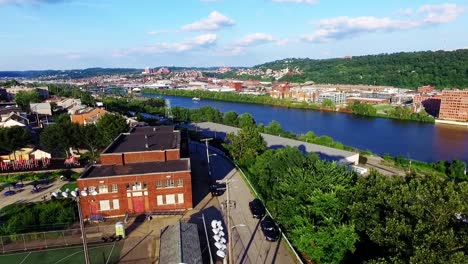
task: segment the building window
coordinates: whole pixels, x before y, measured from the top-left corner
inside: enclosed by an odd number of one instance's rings
[[[184,195],[182,192],[181,194],[177,194],[178,199],[177,200],[178,204],[183,204],[184,202]]]
[[[99,193],[108,193],[108,186],[106,185],[100,184],[99,187]]]
[[[110,209],[110,204],[109,200],[102,200],[100,201],[99,202],[100,206],[100,210],[103,211],[111,210]]]
[[[164,205],[163,200],[163,196],[161,195],[157,195],[157,205]]]
[[[119,204],[119,200],[118,199],[114,199],[113,202],[113,209],[116,210],[120,208]]]
[[[182,187],[183,185],[183,179],[178,179],[177,184],[178,187]]]
[[[143,190],[147,190],[147,183],[145,182],[143,182]]]
[[[133,182],[132,189],[134,191],[138,191],[143,190],[143,183],[141,182],[135,182],[134,184]]]
[[[96,191],[97,191],[95,186],[91,186],[88,188],[88,192],[91,194]]]
[[[162,188],[162,180],[157,180],[156,183],[156,188]]]
[[[165,186],[166,188],[170,187],[174,187],[174,180],[170,179],[168,179],[167,181],[166,179]]]
[[[166,195],[166,204],[176,204],[175,199],[175,194],[168,194],[170,195]]]
[[[118,190],[117,184],[112,184],[111,187],[111,192],[117,192]]]
[[[130,188],[130,184],[126,184],[126,190],[128,191],[132,190]]]

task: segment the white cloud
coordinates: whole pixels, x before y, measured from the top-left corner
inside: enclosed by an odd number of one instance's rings
[[[385,17],[386,18],[379,18],[371,16],[353,17],[355,18],[344,16],[320,20],[315,31],[313,33],[302,36],[302,40],[310,42],[325,42],[353,37],[364,33],[381,32],[387,32],[403,30],[426,26],[433,24],[438,24],[447,23],[454,20],[464,12],[463,8],[454,4],[444,4],[440,5],[426,5],[421,7],[416,11],[421,17],[406,20],[402,20]],[[408,9],[403,12],[409,15],[414,13],[413,9]]]
[[[149,31],[148,34],[151,35],[159,35],[171,32],[168,30],[156,30],[154,31]]]
[[[181,42],[175,43],[157,43],[153,45],[125,50],[117,50],[113,52],[113,57],[121,57],[126,56],[132,54],[148,54],[171,53],[177,53],[186,52],[190,51],[209,47],[215,45],[217,40],[217,34],[205,34],[194,37]]]
[[[192,23],[183,26],[181,30],[190,31],[214,31],[219,30],[223,28],[233,26],[235,23],[235,21],[224,15],[216,11],[214,11],[210,13],[208,17]]]
[[[272,0],[273,2],[284,3],[291,3],[308,4],[315,4],[319,2],[318,0]]]
[[[443,4],[439,5],[426,5],[422,6],[418,9],[418,13],[425,15],[424,22],[432,24],[437,24],[446,23],[450,22],[454,20],[459,16],[465,12],[464,8],[455,4]]]
[[[368,16],[352,18],[345,16],[329,19],[320,20],[317,30],[311,34],[303,36],[303,40],[311,42],[325,42],[333,40],[342,39],[346,37],[352,36],[367,32],[386,31],[402,30],[417,27],[420,23],[412,21],[396,20],[388,18],[379,18]]]
[[[242,47],[259,45],[275,41],[274,37],[268,34],[262,33],[254,33],[245,36],[234,43],[235,46],[239,46]]]

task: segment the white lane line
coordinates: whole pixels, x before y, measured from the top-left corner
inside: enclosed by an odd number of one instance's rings
[[[84,251],[81,250],[79,251],[78,251],[65,257],[61,259],[54,263],[56,264],[62,261],[75,255]]]
[[[19,264],[25,263],[24,262],[29,256],[32,252],[29,252],[26,256]]]
[[[114,242],[111,250],[107,259],[106,263],[104,264],[108,264],[110,259],[115,246],[116,242]]]

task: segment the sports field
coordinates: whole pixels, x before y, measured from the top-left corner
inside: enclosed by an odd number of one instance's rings
[[[33,251],[0,255],[0,263],[17,264],[52,264],[56,263],[65,264],[80,264],[84,263],[83,247],[67,247],[65,248],[60,248],[48,249],[37,251]],[[104,264],[117,263],[119,259],[123,243],[122,241],[118,242],[101,245],[89,246],[88,248],[91,264]]]

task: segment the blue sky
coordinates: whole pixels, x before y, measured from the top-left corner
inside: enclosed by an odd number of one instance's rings
[[[278,59],[293,57],[326,58],[406,51],[433,50],[449,50],[468,48],[468,1],[454,0],[450,1],[396,0],[388,1],[298,0],[140,0],[0,0],[0,70],[63,69],[71,69],[91,67],[155,67],[164,65],[187,66],[250,66]]]

